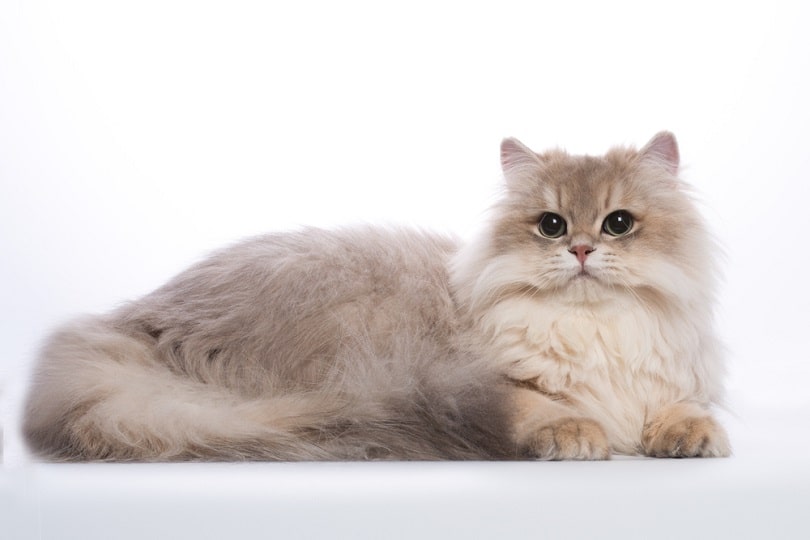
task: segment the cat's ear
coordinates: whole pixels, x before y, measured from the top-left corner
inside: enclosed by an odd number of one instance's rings
[[[640,152],[641,158],[655,163],[664,167],[671,175],[677,175],[679,167],[680,159],[677,142],[674,135],[670,132],[666,131],[662,131],[654,136]]]
[[[520,177],[528,171],[535,171],[542,163],[540,157],[534,152],[519,141],[513,138],[507,138],[502,141],[500,149],[500,157],[502,169],[507,181],[514,178]]]

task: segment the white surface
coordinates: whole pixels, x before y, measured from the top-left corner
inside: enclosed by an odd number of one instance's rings
[[[0,471],[0,522],[18,538],[186,538],[268,536],[510,536],[500,528],[535,536],[807,538],[810,484],[810,361],[806,346],[810,304],[807,202],[810,198],[810,58],[809,9],[803,2],[729,3],[569,2],[410,2],[397,7],[377,2],[61,2],[10,0],[0,3],[0,333],[4,345],[0,368],[5,463]],[[643,144],[660,129],[673,130],[680,139],[685,177],[695,185],[726,252],[726,281],[719,298],[720,325],[730,353],[729,404],[736,416],[726,419],[737,454],[732,459],[705,461],[618,461],[596,464],[420,464],[112,466],[30,465],[16,433],[16,414],[28,363],[47,329],[76,313],[101,311],[151,290],[211,249],[248,235],[306,224],[325,226],[359,221],[405,223],[466,234],[480,218],[499,181],[497,146],[503,136],[516,136],[535,149],[561,144],[574,152],[600,153],[615,143]]]
[[[782,476],[788,481],[774,485],[772,474],[784,474],[797,464],[794,460],[783,461],[771,471],[731,460],[623,460],[610,462],[513,464],[507,463],[461,463],[419,464],[411,463],[152,465],[50,465],[14,472],[16,484],[25,488],[16,497],[10,539],[67,538],[96,539],[192,538],[199,539],[242,538],[607,538],[806,538],[806,503],[810,494],[807,477]]]

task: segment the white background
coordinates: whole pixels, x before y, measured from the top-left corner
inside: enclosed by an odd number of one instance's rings
[[[515,136],[536,150],[559,145],[573,152],[598,154],[615,144],[643,145],[657,130],[671,129],[680,141],[685,178],[696,186],[709,221],[725,249],[725,276],[717,315],[729,352],[729,426],[738,459],[759,455],[759,464],[805,453],[810,440],[810,364],[806,347],[810,304],[807,200],[810,195],[810,10],[800,2],[378,2],[4,1],[0,5],[0,380],[7,466],[25,462],[17,434],[15,416],[27,366],[47,329],[77,313],[103,311],[148,292],[210,250],[248,235],[306,225],[330,226],[362,222],[411,224],[467,236],[499,189],[498,144],[504,136]]]

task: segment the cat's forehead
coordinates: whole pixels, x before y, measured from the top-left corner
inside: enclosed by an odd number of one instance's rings
[[[538,202],[575,215],[589,214],[629,202],[628,199],[635,199],[638,192],[633,160],[629,156],[622,154],[608,154],[604,156],[574,156],[559,152],[540,155],[544,162],[543,170],[539,174],[538,180],[544,188],[539,191],[541,201]]]

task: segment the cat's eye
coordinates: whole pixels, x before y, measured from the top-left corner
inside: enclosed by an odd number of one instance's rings
[[[612,236],[616,237],[624,235],[628,233],[633,229],[634,221],[630,213],[624,210],[619,210],[608,215],[604,221],[602,229],[606,233]]]
[[[562,236],[566,233],[566,222],[562,217],[557,214],[549,212],[545,212],[540,218],[538,225],[538,230],[544,237],[552,239],[558,238]]]

